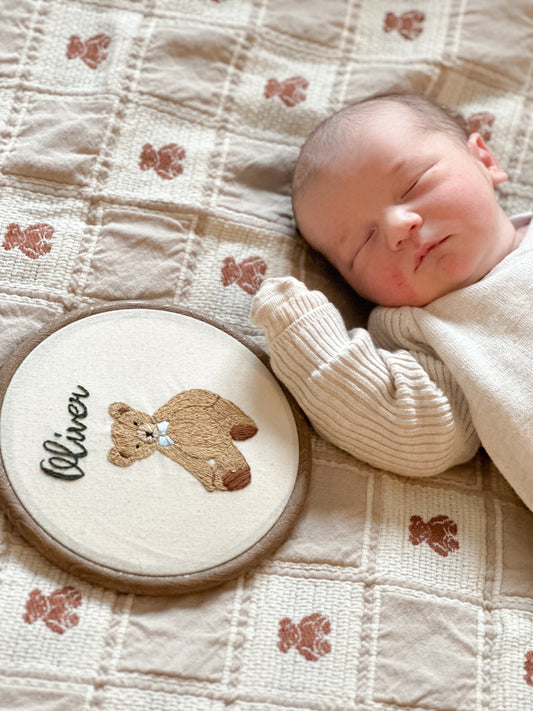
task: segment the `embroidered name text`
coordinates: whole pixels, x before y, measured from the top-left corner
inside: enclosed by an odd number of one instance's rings
[[[79,460],[87,455],[87,450],[84,445],[86,425],[81,420],[87,416],[87,407],[81,399],[89,397],[89,392],[79,384],[77,390],[72,392],[69,398],[68,411],[71,416],[71,426],[67,427],[64,438],[71,444],[67,445],[59,441],[64,435],[54,432],[55,439],[46,440],[43,444],[43,448],[52,455],[46,459],[41,460],[40,467],[42,471],[54,477],[68,481],[76,480],[84,476],[84,472],[78,464]]]

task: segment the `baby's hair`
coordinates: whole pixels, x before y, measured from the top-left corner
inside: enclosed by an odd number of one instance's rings
[[[421,93],[399,93],[391,92],[373,96],[345,107],[322,122],[312,131],[303,145],[296,163],[292,184],[292,194],[293,210],[296,216],[296,201],[318,169],[334,155],[343,150],[353,135],[353,129],[364,122],[373,110],[386,103],[397,103],[410,108],[418,122],[418,127],[429,132],[444,132],[465,144],[469,135],[467,124],[461,115],[439,104],[431,98]]]

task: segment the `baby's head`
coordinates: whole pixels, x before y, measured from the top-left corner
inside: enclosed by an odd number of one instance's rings
[[[390,94],[377,97],[346,108],[319,125],[304,144],[296,165],[293,182],[293,208],[299,230],[308,243],[329,260],[357,293],[375,303],[392,306],[425,305],[445,294],[478,281],[514,248],[515,230],[496,200],[494,188],[507,177],[479,133],[468,134],[463,121],[422,95],[414,94]]]

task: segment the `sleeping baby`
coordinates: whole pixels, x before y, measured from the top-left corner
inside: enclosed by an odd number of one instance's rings
[[[376,467],[407,476],[432,476],[473,457],[481,444],[527,506],[533,510],[533,382],[530,351],[533,346],[533,231],[530,214],[509,219],[498,203],[494,188],[508,177],[479,133],[469,134],[459,118],[420,94],[387,94],[349,106],[320,124],[304,143],[294,171],[293,206],[298,229],[311,246],[325,256],[357,293],[375,304],[366,329],[347,330],[337,309],[320,292],[311,291],[293,277],[266,279],[252,304],[252,321],[265,330],[274,371],[298,400],[317,432],[352,455]]]

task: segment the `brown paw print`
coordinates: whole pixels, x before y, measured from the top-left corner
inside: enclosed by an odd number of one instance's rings
[[[331,644],[326,638],[332,629],[329,619],[320,613],[315,613],[305,617],[296,625],[288,618],[284,618],[279,622],[278,647],[282,652],[286,653],[294,646],[301,655],[309,661],[316,661],[331,651]]]
[[[277,96],[284,102],[287,107],[293,107],[306,99],[306,90],[309,84],[307,80],[300,76],[296,76],[287,79],[281,82],[274,78],[269,79],[265,86],[264,94],[267,99]]]
[[[186,154],[185,149],[174,143],[167,144],[163,146],[156,151],[151,144],[146,143],[142,149],[139,166],[144,171],[153,168],[156,173],[162,178],[168,180],[172,179],[183,172],[183,167],[182,163]]]
[[[423,31],[423,25],[425,18],[424,13],[416,10],[412,10],[397,16],[394,12],[387,12],[385,16],[383,29],[387,33],[397,31],[404,39],[412,41],[416,39]]]
[[[51,242],[54,232],[54,228],[46,223],[41,223],[35,224],[23,229],[17,223],[13,223],[8,226],[2,246],[6,250],[18,248],[23,254],[31,259],[36,259],[50,252],[52,248]]]
[[[524,679],[528,685],[533,686],[533,651],[528,651],[525,655],[524,668],[525,672]]]
[[[491,137],[491,130],[495,120],[495,116],[489,112],[477,112],[468,117],[467,122],[468,129],[470,133],[478,132],[485,141],[489,141]]]
[[[111,41],[110,37],[104,34],[98,34],[84,41],[81,40],[79,36],[75,35],[71,36],[69,42],[66,53],[67,59],[81,58],[89,68],[94,69],[107,58],[107,49]]]
[[[459,549],[459,543],[455,537],[457,534],[457,524],[446,515],[439,515],[431,518],[426,524],[420,516],[415,515],[410,518],[409,535],[410,542],[415,546],[425,541],[436,553],[445,558],[449,553]]]
[[[73,610],[79,607],[82,601],[80,592],[71,587],[64,587],[53,592],[47,596],[38,589],[34,589],[30,594],[26,604],[26,612],[23,616],[24,621],[30,625],[41,619],[50,630],[58,634],[61,634],[79,624],[79,617]]]
[[[228,257],[224,260],[223,265],[221,270],[223,286],[228,286],[235,283],[247,293],[253,295],[257,293],[262,283],[267,269],[267,265],[261,257],[253,256],[244,259],[238,264],[233,257]]]

